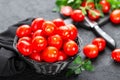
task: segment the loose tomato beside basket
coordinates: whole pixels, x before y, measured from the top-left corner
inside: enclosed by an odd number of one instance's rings
[[[81,50],[81,40],[79,36],[78,35],[77,28],[73,25],[72,24],[68,25],[63,24],[61,28],[60,26],[56,28],[55,22],[56,24],[57,22],[57,26],[59,25],[59,21],[57,18],[58,22],[54,20],[55,21],[43,21],[43,19],[36,19],[38,20],[34,19],[32,23],[31,24],[35,23],[34,21],[36,21],[36,25],[34,24],[34,26],[31,25],[24,25],[19,26],[16,31],[16,35],[14,39],[13,47],[14,47],[19,57],[20,58],[21,58],[33,68],[34,68],[37,73],[46,74],[54,75],[55,74],[59,73],[67,67],[79,54]],[[37,28],[37,22],[41,24],[43,24],[41,27]],[[28,28],[23,28],[24,26]],[[68,26],[72,26],[70,27],[68,29]],[[46,30],[46,27],[48,31],[44,31]],[[22,29],[20,29],[21,27],[22,26]],[[31,26],[33,27],[31,28],[30,26]],[[67,27],[66,29],[65,26]],[[29,28],[27,27],[29,26]],[[43,33],[42,31],[43,29]],[[66,31],[67,29],[67,33]],[[59,34],[58,32],[59,30]],[[32,30],[33,29],[35,30]],[[57,40],[59,41],[56,41]]]

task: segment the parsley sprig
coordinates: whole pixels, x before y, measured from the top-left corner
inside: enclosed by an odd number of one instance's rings
[[[83,60],[79,54],[74,61],[68,66],[68,70],[66,75],[69,76],[73,74],[77,75],[84,71],[94,71],[94,66],[92,64],[91,60],[87,59]]]

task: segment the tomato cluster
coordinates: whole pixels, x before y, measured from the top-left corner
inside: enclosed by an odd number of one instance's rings
[[[28,57],[33,60],[40,62],[43,61],[53,63],[51,62],[63,61],[77,54],[79,49],[78,45],[75,40],[77,37],[78,31],[76,27],[72,24],[65,24],[63,20],[59,18],[51,21],[44,20],[43,18],[35,18],[30,25],[26,25],[26,24],[19,26],[16,31],[16,34],[18,38],[18,42],[17,42],[16,46],[18,50],[23,56]]]
[[[106,41],[102,38],[96,38],[92,40],[92,44],[89,44],[85,46],[84,45],[83,52],[84,53],[86,57],[91,58],[96,58],[98,56],[99,52],[103,51],[105,49],[106,45]]]
[[[106,41],[102,38],[96,38],[92,40],[92,44],[88,44],[83,47],[83,52],[85,56],[91,59],[96,58],[98,57],[99,53],[100,52],[104,50],[106,46]],[[119,62],[120,62],[120,48],[116,48],[118,49],[114,49],[111,53],[111,57],[114,61]]]
[[[111,10],[111,6],[110,2],[109,2],[106,0],[100,0],[99,3],[96,4],[102,7],[100,9],[96,8],[99,6],[95,6],[95,2],[93,1],[83,0],[82,3],[81,3],[79,8],[75,9],[74,9],[70,6],[66,5],[68,6],[64,6],[60,9],[60,13],[64,16],[70,17],[74,20],[72,21],[79,22],[80,22],[84,20],[85,15],[89,17],[88,18],[95,21],[99,20],[99,19],[103,14],[107,14],[107,16],[109,12],[110,14],[110,21],[116,24],[120,24],[120,9],[112,10],[114,11],[110,12]]]

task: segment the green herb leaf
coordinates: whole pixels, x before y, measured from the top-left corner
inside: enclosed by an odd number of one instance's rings
[[[112,10],[120,8],[120,0],[108,0],[106,1],[110,2]]]
[[[82,64],[82,60],[81,56],[77,56],[73,62],[75,64]]]
[[[56,0],[55,5],[56,3],[56,7],[52,10],[58,12],[59,12],[62,6],[63,6],[67,5],[67,1],[69,0]]]
[[[68,76],[69,75],[76,74],[74,75],[78,74],[82,73],[81,72],[85,70],[88,71],[93,71],[94,69],[94,68],[90,60],[89,59],[85,60],[82,59],[80,55],[78,55],[75,59],[68,67],[68,71],[66,75]]]
[[[81,68],[77,68],[75,71],[75,74],[80,74],[82,72]]]
[[[82,7],[79,8],[81,9],[83,14],[86,15],[87,13],[86,8]]]

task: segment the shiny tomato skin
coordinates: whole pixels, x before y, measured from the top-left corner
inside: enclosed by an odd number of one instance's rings
[[[100,11],[96,9],[92,9],[94,10],[88,10],[88,18],[94,21],[98,20],[100,17]]]
[[[42,29],[45,35],[48,36],[55,34],[57,29],[56,25],[51,21],[45,21],[42,26]]]
[[[64,61],[69,57],[63,52],[65,51],[59,51],[58,54],[58,59],[56,60],[60,61]]]
[[[18,42],[21,41],[26,41],[31,43],[32,40],[31,37],[26,37],[28,36],[19,38]]]
[[[112,59],[118,62],[120,62],[120,49],[118,48],[114,50],[113,50],[111,54]]]
[[[92,44],[96,45],[97,46],[99,51],[103,51],[105,49],[106,45],[106,41],[102,38],[95,38],[94,40],[93,38]]]
[[[42,60],[41,54],[38,52],[34,52],[28,57],[31,57],[29,58],[38,62],[41,62]]]
[[[61,39],[66,40],[70,39],[70,31],[68,27],[66,26],[60,26],[57,30],[57,34],[58,34],[63,38]]]
[[[83,1],[81,5],[83,7],[87,7],[87,6],[92,9],[96,8],[95,7],[95,6],[94,2],[89,2]]]
[[[100,17],[100,11],[96,9],[91,9],[93,10],[88,10],[88,18],[94,21],[98,20]]]
[[[32,52],[32,48],[31,43],[30,43],[26,41],[19,41],[16,45],[17,48],[20,53],[25,56],[29,56]]]
[[[70,35],[69,39],[74,40],[77,38],[78,32],[78,31],[75,25],[71,24],[68,24],[67,27],[69,28],[70,34]]]
[[[22,25],[18,27],[16,31],[16,35],[20,38],[20,37],[29,36],[30,36],[32,31],[31,32],[31,27],[28,25]]]
[[[53,46],[57,48],[58,49],[60,49],[62,45],[63,41],[61,36],[57,34],[53,35],[48,37],[48,44],[49,46]]]
[[[65,24],[63,20],[64,19],[58,18],[56,20],[55,18],[52,22],[58,27],[63,26],[65,26]]]
[[[32,44],[33,49],[39,52],[43,50],[47,45],[47,41],[46,38],[45,38],[42,36],[36,36],[34,39],[33,37]]]
[[[42,29],[38,29],[40,30],[37,30],[33,33],[32,38],[36,37],[37,36],[45,36],[45,35]]]
[[[101,4],[103,13],[109,13],[110,9],[110,3],[106,0],[101,0],[100,3]]]
[[[113,22],[115,24],[120,24],[120,9],[117,9],[113,10],[110,14],[110,18],[111,22]]]
[[[70,40],[66,41],[63,45],[63,49],[65,53],[69,56],[74,56],[76,53],[77,55],[77,53],[79,49],[79,48],[76,42],[72,40]]]
[[[49,46],[45,48],[42,54],[42,59],[46,62],[52,63],[57,61],[58,55],[58,49],[57,48],[52,46]]]
[[[92,44],[89,44],[83,47],[83,52],[85,56],[91,59],[92,58],[96,58],[98,55],[98,51],[99,53],[98,48],[97,46]]]
[[[41,29],[42,26],[45,21],[43,18],[37,18],[33,20],[31,24],[31,28],[33,32],[34,32],[39,29]]]
[[[74,10],[71,14],[71,19],[72,17],[73,21],[78,22],[80,22],[84,20],[84,15],[81,10]]]
[[[60,15],[61,13],[62,15],[68,17],[66,16],[70,16],[73,10],[72,7],[68,6],[63,6],[60,11]]]

